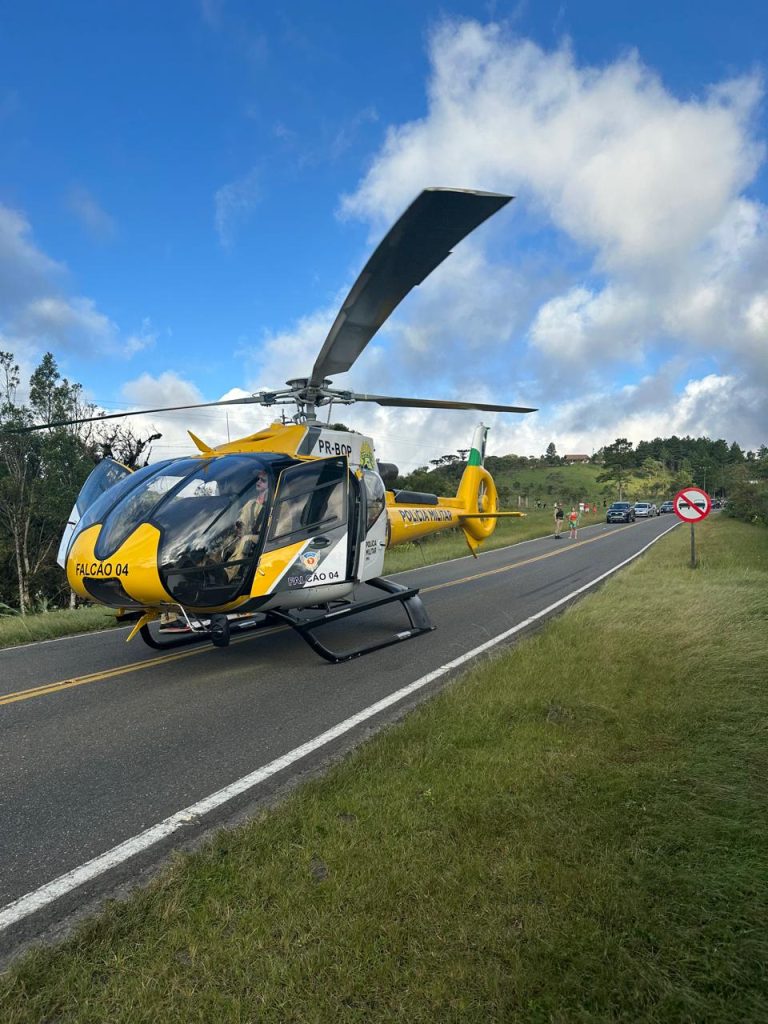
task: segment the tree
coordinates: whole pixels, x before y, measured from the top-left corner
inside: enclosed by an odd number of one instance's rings
[[[612,445],[606,446],[603,452],[603,462],[604,470],[597,478],[598,483],[606,482],[615,484],[618,491],[619,500],[622,500],[622,494],[625,483],[634,459],[633,445],[625,438],[618,438]]]
[[[161,438],[162,433],[154,433],[144,438],[138,437],[128,425],[103,425],[99,424],[99,430],[95,437],[93,444],[94,453],[98,453],[95,461],[100,461],[104,458],[110,458],[131,469],[139,468],[148,464],[151,451],[151,443]],[[143,454],[143,461],[140,461]]]
[[[548,464],[553,465],[559,462],[554,442],[550,442],[546,449],[545,460]]]

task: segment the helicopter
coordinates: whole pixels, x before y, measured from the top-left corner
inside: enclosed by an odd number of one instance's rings
[[[246,437],[212,447],[189,430],[198,453],[131,469],[104,458],[90,474],[77,497],[59,547],[58,559],[76,596],[115,609],[119,622],[134,622],[128,641],[138,634],[150,647],[162,650],[203,639],[223,648],[235,632],[279,623],[290,627],[322,658],[336,664],[423,634],[434,629],[417,589],[382,577],[386,548],[450,529],[461,529],[473,556],[501,517],[518,517],[521,512],[499,512],[497,487],[483,463],[488,427],[478,424],[456,495],[446,496],[394,489],[398,467],[377,461],[373,439],[355,431],[336,429],[317,420],[319,407],[369,401],[379,406],[531,413],[536,409],[509,405],[361,394],[333,387],[331,375],[347,372],[401,300],[445,259],[457,243],[510,201],[512,196],[464,189],[427,188],[418,195],[380,242],[347,295],[307,378],[290,379],[284,388],[233,399],[59,421],[24,429],[42,429],[122,416],[251,403],[266,407],[293,405],[296,413]],[[392,603],[402,605],[410,628],[351,650],[333,651],[316,636],[322,626]],[[172,610],[182,615],[187,635],[168,639],[158,627],[162,616]],[[363,583],[377,592],[371,600],[356,599]]]

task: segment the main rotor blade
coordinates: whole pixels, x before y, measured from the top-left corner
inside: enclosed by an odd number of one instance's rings
[[[406,398],[353,393],[354,401],[364,401],[377,403],[381,406],[390,406],[399,407],[468,410],[470,409],[484,411],[522,413],[531,413],[539,410],[533,408],[512,406],[488,403],[465,402],[444,400],[434,400],[414,398]]]
[[[225,400],[213,402],[138,410],[73,419],[55,421],[22,428],[11,428],[8,433],[24,433],[51,428],[132,416],[217,406],[248,404],[261,402],[259,397],[246,397],[237,399]]]
[[[315,362],[309,382],[310,386],[319,387],[325,378],[348,370],[380,327],[411,289],[422,282],[450,253],[453,247],[479,225],[511,200],[512,196],[459,189],[430,188],[423,191],[394,224],[369,259],[343,304]]]

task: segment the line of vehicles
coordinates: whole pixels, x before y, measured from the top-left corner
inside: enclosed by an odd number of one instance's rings
[[[639,518],[651,518],[667,513],[674,513],[674,505],[672,500],[666,500],[658,506],[654,503],[645,501],[637,502],[620,501],[612,503],[606,511],[606,524],[619,522],[626,523],[634,522]],[[711,504],[712,509],[719,509],[724,507],[724,499],[713,498]],[[704,508],[704,502],[700,503]]]

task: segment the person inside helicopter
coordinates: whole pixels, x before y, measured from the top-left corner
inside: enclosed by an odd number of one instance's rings
[[[220,605],[232,599],[246,578],[262,541],[269,498],[269,470],[260,459],[252,456],[229,455],[212,460],[194,460],[191,470],[152,514],[152,521],[160,531],[159,566],[161,577],[169,594],[186,607]]]
[[[221,588],[232,591],[242,582],[260,542],[266,519],[269,485],[267,474],[261,467],[244,481],[241,467],[231,474],[220,473],[215,481],[208,480],[206,487],[195,486],[191,489],[196,501],[202,502],[201,519],[207,527],[186,532],[186,542],[177,559],[172,586],[176,596],[187,595],[186,602],[202,603],[206,598],[213,603],[226,599]],[[160,628],[162,632],[189,631],[189,625],[171,614],[163,614]],[[212,512],[205,512],[205,506],[210,504]],[[189,528],[193,524],[184,516]]]
[[[258,545],[265,518],[265,508],[268,491],[268,481],[264,472],[258,472],[254,478],[255,494],[244,502],[228,538],[221,547],[221,561],[226,563],[225,571],[228,579],[232,581],[242,573],[244,565],[256,549]]]

